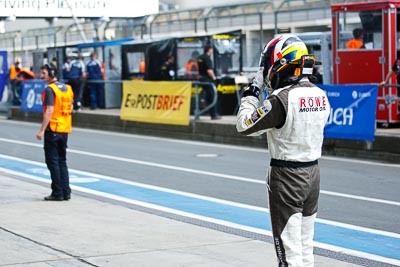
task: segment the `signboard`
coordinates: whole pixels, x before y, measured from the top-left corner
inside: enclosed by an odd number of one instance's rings
[[[90,17],[107,17],[111,18],[132,17],[138,17],[151,14],[155,14],[159,12],[159,0],[148,0],[143,2],[120,0],[28,0],[20,1],[16,0],[12,1],[6,0],[0,0],[0,17],[7,17],[11,16],[20,17],[36,17],[40,18],[45,17],[58,17],[62,18],[77,17],[89,18]]]
[[[22,84],[22,100],[20,108],[21,111],[28,112],[33,112],[42,113],[43,111],[42,94],[43,90],[47,87],[47,82],[45,82],[41,80],[27,80],[29,81],[24,81]]]
[[[374,141],[375,129],[376,109],[378,85],[317,85],[321,88],[326,91],[331,107],[331,113],[324,131],[325,138]]]
[[[9,77],[9,71],[7,61],[7,51],[0,51],[0,101],[1,101],[3,96],[4,90],[6,87]]]
[[[121,120],[128,120],[151,123],[171,124],[182,125],[189,125],[191,94],[191,82],[161,82],[139,81],[125,81],[123,84],[123,97],[120,114]]]

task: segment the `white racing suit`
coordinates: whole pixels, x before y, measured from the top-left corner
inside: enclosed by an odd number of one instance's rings
[[[292,85],[276,90],[260,105],[259,99],[254,96],[246,96],[241,99],[241,105],[237,117],[237,131],[244,135],[259,135],[267,131],[268,144],[271,160],[267,184],[269,195],[269,205],[274,244],[278,260],[278,266],[303,267],[314,266],[313,247],[314,223],[316,215],[319,195],[320,175],[317,159],[320,158],[323,139],[323,131],[330,112],[330,105],[324,91],[309,82],[307,78],[303,78],[298,84]]]

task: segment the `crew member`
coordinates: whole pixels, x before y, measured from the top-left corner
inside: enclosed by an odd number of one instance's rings
[[[82,85],[86,76],[85,71],[85,65],[83,61],[83,56],[79,53],[78,59],[74,59],[70,64],[70,69],[68,77],[69,77],[67,83],[71,86],[75,96],[74,103],[74,110],[77,111],[81,110],[82,106],[83,87]]]
[[[15,105],[20,105],[21,103],[21,91],[20,80],[18,79],[18,75],[21,70],[21,60],[19,57],[15,58],[14,64],[10,67],[9,74],[9,82],[11,90],[12,96],[12,104]]]
[[[346,45],[346,48],[349,49],[356,49],[365,48],[365,46],[363,40],[364,36],[364,32],[362,29],[358,28],[357,28],[353,30],[353,39],[349,40]]]
[[[51,176],[51,194],[43,199],[49,201],[56,201],[69,200],[71,197],[71,191],[69,183],[69,175],[66,156],[66,151],[68,140],[68,135],[71,131],[72,125],[72,107],[74,95],[70,86],[57,81],[57,71],[49,64],[45,64],[41,69],[41,78],[49,84],[43,92],[42,99],[44,108],[42,124],[39,131],[36,135],[37,140],[41,140],[44,136],[44,142],[45,160]]]
[[[168,56],[166,60],[161,67],[161,79],[164,80],[175,80],[175,74],[174,57],[172,56]]]
[[[63,80],[68,81],[70,79],[69,74],[70,76],[71,66],[72,58],[69,56],[67,56],[65,61],[62,67],[62,76]]]
[[[199,68],[197,63],[197,59],[199,55],[199,54],[196,50],[192,52],[192,54],[191,58],[187,61],[186,66],[186,77],[189,79],[193,80],[197,80],[199,77]]]
[[[210,104],[213,102],[214,96],[217,98],[217,94],[215,96],[213,88],[211,84],[216,84],[216,76],[214,72],[211,57],[213,53],[213,47],[207,44],[204,48],[204,53],[197,58],[198,68],[199,66],[199,71],[200,81],[205,83],[201,85],[203,88],[205,94],[205,98],[208,104]],[[217,108],[218,98],[216,104],[210,108],[210,115],[212,120],[217,120],[222,118],[217,114]]]
[[[146,67],[145,62],[143,59],[141,62],[140,60],[139,66],[139,70],[141,74],[145,74]]]
[[[86,67],[88,84],[90,96],[90,107],[93,111],[98,107],[102,109],[105,107],[104,102],[104,87],[102,79],[104,71],[101,62],[97,59],[97,55],[96,51],[91,53],[91,58]]]

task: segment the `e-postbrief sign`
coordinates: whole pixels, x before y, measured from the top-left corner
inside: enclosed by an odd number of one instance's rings
[[[378,85],[319,85],[319,87],[326,91],[331,107],[331,111],[325,130],[325,138],[374,141],[375,132],[376,108]]]
[[[42,94],[43,90],[47,87],[47,82],[46,82],[39,80],[31,80],[27,81],[22,82],[22,100],[20,108],[21,111],[30,112],[36,112],[40,113],[43,112]]]

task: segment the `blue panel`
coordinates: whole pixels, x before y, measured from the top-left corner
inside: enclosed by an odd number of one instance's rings
[[[376,108],[378,87],[377,85],[319,85],[319,87],[326,91],[331,107],[331,113],[324,132],[325,138],[360,140],[374,141],[375,131]]]

